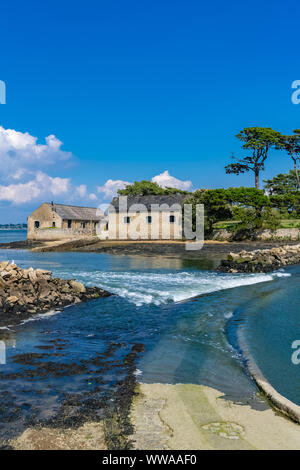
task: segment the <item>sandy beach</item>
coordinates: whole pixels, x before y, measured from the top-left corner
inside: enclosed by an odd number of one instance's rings
[[[236,404],[225,398],[222,393],[210,387],[186,384],[168,385],[158,384],[138,384],[137,389],[138,394],[134,399],[131,409],[131,421],[134,427],[134,434],[129,437],[130,447],[136,450],[293,450],[299,449],[300,437],[300,426],[268,407],[263,410],[257,410],[248,405]],[[88,422],[77,429],[29,428],[19,436],[8,443],[10,448],[21,450],[50,450],[55,449],[66,450],[83,449],[106,450],[107,446],[103,423]]]
[[[8,442],[8,448],[15,450],[105,450],[107,449],[103,427],[102,423],[87,422],[82,426],[76,429],[62,429],[39,427],[41,428],[28,428],[19,436],[13,439]]]
[[[135,433],[132,437],[134,449],[157,450],[165,449],[194,450],[218,450],[246,450],[299,449],[300,441],[300,426],[279,414],[269,407],[261,411],[246,405],[236,404],[224,398],[223,394],[215,389],[203,386],[186,384],[171,385],[157,384],[141,384],[137,387],[139,393],[133,403],[131,413],[132,422],[135,428]]]

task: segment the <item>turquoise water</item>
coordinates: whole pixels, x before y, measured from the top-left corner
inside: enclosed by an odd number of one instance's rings
[[[242,304],[236,311],[231,327],[233,334],[240,328],[252,356],[263,374],[278,392],[300,405],[300,365],[294,364],[292,360],[292,354],[296,351],[292,347],[293,341],[300,341],[300,292],[299,288],[300,276],[300,266],[294,266],[289,268],[271,283],[259,286],[254,297],[247,302]]]
[[[24,250],[2,250],[0,259],[14,260],[19,266],[51,269],[54,275],[67,278],[75,278],[89,285],[98,285],[118,295],[69,307],[60,313],[54,312],[36,318],[17,327],[0,330],[0,339],[6,343],[6,363],[0,366],[0,416],[5,424],[1,428],[0,437],[12,435],[31,423],[44,422],[60,415],[62,403],[83,393],[98,399],[112,400],[110,393],[124,375],[124,358],[134,344],[144,344],[145,350],[136,363],[136,377],[142,382],[183,383],[204,384],[218,389],[227,397],[237,402],[250,404],[255,407],[264,407],[265,403],[256,397],[257,389],[247,372],[236,341],[237,327],[242,328],[251,351],[265,375],[277,389],[300,405],[299,380],[300,367],[291,364],[291,342],[300,338],[298,313],[300,302],[298,291],[300,267],[292,267],[273,274],[222,274],[204,269],[206,263],[159,257],[155,258],[86,253],[31,253]],[[99,366],[99,354],[106,358],[109,349],[109,367]]]
[[[27,236],[27,231],[25,230],[0,230],[0,243],[6,243],[10,242],[26,240]]]

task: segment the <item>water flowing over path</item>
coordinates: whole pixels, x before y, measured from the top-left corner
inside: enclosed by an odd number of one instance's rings
[[[128,372],[128,358],[134,345],[142,345],[146,352],[140,351],[136,357],[134,373],[139,381],[146,383],[190,383],[208,386],[216,389],[235,402],[248,404],[257,409],[266,409],[266,402],[257,398],[257,389],[246,370],[236,342],[236,327],[243,327],[247,341],[267,378],[292,399],[299,402],[299,368],[291,363],[291,340],[300,339],[298,315],[300,299],[297,291],[300,269],[296,266],[270,274],[222,274],[207,270],[207,264],[202,261],[86,253],[35,253],[19,250],[2,250],[0,260],[13,259],[19,266],[50,269],[58,277],[75,278],[88,285],[98,285],[118,295],[70,307],[59,313],[50,311],[48,315],[36,317],[17,327],[0,330],[0,340],[5,343],[5,364],[0,364],[0,418],[3,423],[0,439],[16,436],[30,424],[47,423],[66,425],[62,415],[72,410],[68,423],[83,423],[96,413],[90,402],[94,399],[101,419],[101,403],[106,406],[115,399],[114,392]]]

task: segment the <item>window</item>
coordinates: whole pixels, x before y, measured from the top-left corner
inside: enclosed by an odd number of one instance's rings
[[[72,224],[72,220],[68,220],[68,228],[70,229]]]
[[[85,222],[81,222],[81,227],[84,229],[86,225],[86,223]]]
[[[170,215],[169,217],[169,221],[170,223],[174,223],[175,221],[175,216],[174,215]]]
[[[125,218],[124,216],[124,224],[129,224],[130,222],[130,217],[126,216]]]
[[[147,216],[146,218],[146,222],[149,224],[153,223],[152,222],[152,216]]]
[[[39,221],[35,221],[34,224],[34,228],[37,229],[39,228],[40,224],[40,222]]]
[[[105,230],[108,230],[109,226],[108,222],[107,221],[105,228]]]
[[[54,220],[52,223],[52,227],[55,228],[56,226],[56,224]]]

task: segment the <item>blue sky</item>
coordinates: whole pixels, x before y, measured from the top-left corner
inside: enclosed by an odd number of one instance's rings
[[[120,183],[152,178],[167,171],[162,181],[169,175],[183,181],[192,181],[192,188],[248,185],[253,185],[253,175],[237,176],[225,174],[224,165],[230,162],[230,153],[239,151],[239,143],[234,135],[242,128],[256,125],[270,127],[288,134],[300,126],[300,107],[291,103],[292,81],[300,79],[299,60],[299,6],[296,1],[219,1],[212,2],[165,0],[56,1],[46,2],[13,0],[1,2],[1,45],[0,80],[6,81],[8,102],[0,107],[0,157],[2,161],[0,180],[0,223],[25,221],[29,212],[43,200],[91,205],[107,200]],[[291,167],[288,157],[281,153],[274,153],[269,160],[264,174],[266,178]],[[45,146],[45,136],[55,136]]]

